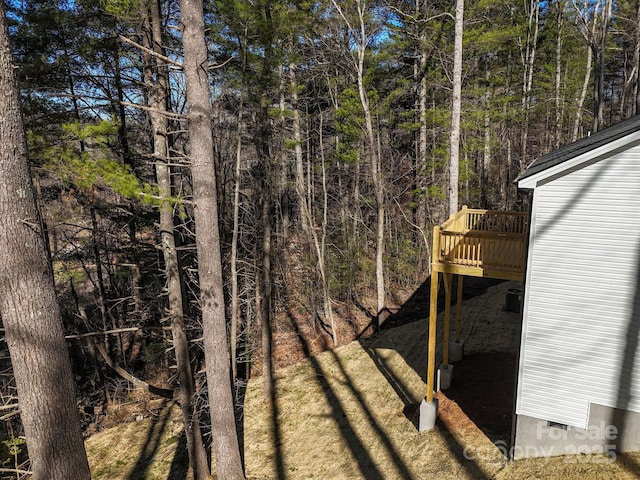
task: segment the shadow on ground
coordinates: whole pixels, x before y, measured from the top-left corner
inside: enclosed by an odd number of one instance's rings
[[[189,462],[186,444],[186,438],[183,432],[176,437],[171,436],[169,424],[172,423],[171,406],[165,404],[160,414],[153,418],[153,420],[147,427],[146,436],[139,456],[135,464],[126,480],[144,480],[151,477],[155,477],[154,466],[167,444],[171,444],[175,441],[177,445],[170,464],[167,480],[182,480],[186,478],[189,468]]]
[[[477,352],[466,356],[454,365],[454,379],[451,387],[444,392],[448,398],[459,405],[461,409],[478,428],[494,443],[500,441],[509,444],[511,433],[513,415],[517,360],[514,345],[511,352],[500,351],[500,345],[487,352]],[[409,402],[400,385],[376,354],[376,349],[390,348],[398,352],[426,384],[427,350],[428,327],[426,321],[424,335],[410,342],[397,342],[389,335],[375,335],[371,338],[362,340],[363,345],[382,374],[405,403],[405,415],[417,426],[417,404]],[[427,317],[429,310],[429,294],[430,278],[428,278],[414,293],[397,312],[389,317],[380,328],[386,332],[392,329]],[[463,293],[463,318],[466,301],[485,294],[489,288],[502,284],[502,280],[489,279],[477,277],[465,277]],[[441,363],[442,331],[442,323],[439,317],[438,326],[438,352],[436,364]],[[444,289],[441,285],[439,291],[438,312],[444,311]],[[455,298],[452,298],[452,323],[455,310]],[[457,291],[457,279],[453,279],[452,291]],[[474,328],[481,328],[487,322],[481,321]],[[492,307],[498,309],[503,308],[501,304]],[[491,317],[491,311],[487,311],[486,316]]]
[[[428,318],[430,299],[430,277],[428,277],[403,304],[398,311],[390,315],[380,327],[381,330],[386,330],[422,319]],[[501,280],[477,277],[465,277],[464,282],[463,297],[463,301],[485,293],[489,287],[505,282]],[[444,308],[445,291],[441,284],[439,291],[438,300],[438,311],[442,312]],[[452,291],[457,291],[457,278],[453,278]]]
[[[455,364],[454,371],[454,381],[446,393],[449,398],[457,403],[467,415],[483,432],[494,443],[502,441],[510,445],[515,389],[515,373],[517,366],[517,357],[515,353],[501,352],[471,354]]]

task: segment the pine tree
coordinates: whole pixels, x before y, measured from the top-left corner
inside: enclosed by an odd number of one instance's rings
[[[0,263],[6,267],[0,270],[0,310],[17,385],[21,413],[34,479],[90,479],[90,474],[81,431],[74,393],[73,378],[50,266],[28,166],[26,142],[20,107],[17,79],[8,38],[4,7],[0,3],[0,89],[3,93],[0,97],[0,143],[5,146],[0,153]]]

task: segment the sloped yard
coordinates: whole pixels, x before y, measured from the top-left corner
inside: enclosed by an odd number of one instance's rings
[[[460,377],[446,396],[440,394],[440,418],[434,431],[419,433],[416,428],[416,411],[425,389],[427,321],[423,320],[388,330],[362,342],[354,342],[277,372],[275,419],[263,398],[261,379],[251,380],[246,391],[243,440],[247,476],[252,479],[440,479],[513,479],[602,478],[633,479],[640,475],[640,456],[629,456],[612,463],[605,457],[561,457],[509,462],[501,452],[507,446],[510,419],[506,418],[513,387],[513,364],[503,360],[515,357],[519,315],[502,311],[505,291],[510,285],[506,283],[491,287],[484,295],[465,301],[463,308],[463,329],[468,357],[458,366]],[[148,419],[102,432],[86,441],[96,479],[185,478],[184,464],[174,458],[175,447],[180,443],[177,417],[165,421],[161,415],[155,420]],[[473,379],[483,372],[489,376],[474,384]]]

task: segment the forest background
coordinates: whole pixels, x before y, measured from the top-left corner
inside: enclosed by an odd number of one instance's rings
[[[491,209],[526,210],[528,198],[517,191],[513,180],[535,157],[636,114],[640,103],[640,0],[474,1],[464,6],[459,131],[455,120],[455,6],[462,1],[222,1],[204,3],[214,169],[226,323],[232,387],[239,393],[250,377],[262,372],[267,400],[272,394],[273,369],[377,331],[429,276],[431,231],[459,204]],[[86,435],[100,427],[106,406],[126,400],[133,385],[182,400],[185,425],[197,425],[189,451],[198,452],[198,438],[210,439],[210,424],[189,421],[208,412],[197,243],[194,192],[185,68],[184,15],[177,0],[6,1],[9,32],[20,75],[20,91],[32,173],[60,303]],[[14,445],[21,434],[11,363],[5,355],[2,378],[5,447]]]

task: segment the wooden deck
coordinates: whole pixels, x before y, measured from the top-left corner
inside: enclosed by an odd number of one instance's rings
[[[446,273],[522,281],[524,273],[528,224],[528,214],[524,212],[510,212],[470,209],[465,206],[456,215],[452,215],[443,225],[434,228],[433,241],[432,271]]]
[[[437,304],[440,276],[442,275],[445,291],[444,340],[441,372],[447,373],[449,366],[451,291],[453,275],[458,275],[457,302],[455,316],[455,334],[453,346],[461,346],[461,328],[460,324],[463,276],[477,276],[508,280],[523,281],[526,258],[529,213],[470,209],[465,206],[457,214],[453,215],[442,225],[434,228],[430,301],[427,380],[427,389],[425,400],[429,403],[433,402],[436,371],[436,332]]]

